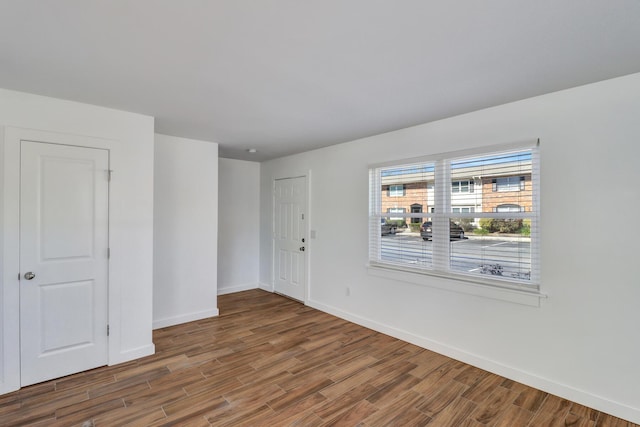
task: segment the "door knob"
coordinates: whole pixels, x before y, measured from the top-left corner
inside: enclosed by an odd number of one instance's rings
[[[35,278],[35,274],[32,272],[28,272],[24,274],[24,278],[27,280],[33,280],[31,279]]]

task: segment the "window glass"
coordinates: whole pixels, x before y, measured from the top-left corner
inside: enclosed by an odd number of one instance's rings
[[[405,213],[405,209],[403,208],[389,208],[389,213],[398,213],[402,214]],[[404,217],[402,216],[390,216],[389,219],[392,220],[396,220],[394,221],[400,220],[400,221],[404,220]]]
[[[452,193],[472,193],[474,190],[474,181],[472,180],[460,180],[458,181],[452,181]]]
[[[538,275],[538,216],[536,199],[538,179],[537,148],[521,150],[480,154],[462,157],[437,156],[438,160],[381,167],[370,170],[370,218],[372,226],[370,237],[370,263],[374,265],[445,274],[470,276],[500,283],[514,283],[537,286]],[[381,233],[378,229],[381,219],[398,227],[394,233]]]
[[[389,188],[389,196],[392,197],[400,197],[404,196],[404,186],[402,185],[390,185]]]
[[[496,207],[495,212],[518,212],[522,211],[522,207],[516,204],[501,204]]]

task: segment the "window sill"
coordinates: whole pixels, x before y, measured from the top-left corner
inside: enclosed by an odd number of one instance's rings
[[[368,273],[373,276],[439,289],[482,297],[535,307],[539,307],[541,299],[546,299],[547,295],[543,294],[536,290],[521,289],[504,287],[499,284],[489,280],[476,279],[468,276],[427,271],[414,272],[384,264],[368,264]]]

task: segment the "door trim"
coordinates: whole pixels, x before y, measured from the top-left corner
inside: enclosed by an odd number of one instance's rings
[[[119,160],[119,141],[87,136],[34,130],[8,126],[0,130],[0,150],[4,155],[4,174],[0,179],[0,218],[3,231],[0,244],[0,267],[2,267],[2,294],[0,298],[2,321],[2,335],[0,345],[2,356],[0,363],[0,394],[18,390],[20,386],[20,356],[19,273],[19,250],[20,246],[19,233],[20,203],[20,142],[24,140],[82,147],[104,149],[109,151],[109,168],[117,171]],[[119,313],[120,305],[120,288],[117,280],[113,280],[114,263],[110,259],[108,270],[108,322],[111,330],[108,339],[108,363],[112,364],[119,357],[120,323]],[[121,242],[114,241],[113,226],[109,224],[109,246],[113,253],[114,247],[121,246]],[[109,217],[112,218],[113,205],[109,202]],[[109,199],[114,192],[110,184]]]
[[[311,169],[303,173],[287,175],[287,176],[274,176],[271,183],[271,221],[270,225],[271,245],[271,276],[270,291],[276,294],[275,287],[276,262],[275,243],[275,187],[276,181],[287,179],[302,178],[306,178],[304,207],[307,217],[304,223],[304,232],[307,241],[305,255],[304,254],[305,264],[305,279],[304,298],[301,302],[306,305],[310,298],[310,259],[312,251],[312,246],[309,232],[312,218],[310,206],[311,178]]]

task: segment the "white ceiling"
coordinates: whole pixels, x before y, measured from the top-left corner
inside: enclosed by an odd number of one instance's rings
[[[640,71],[640,0],[124,0],[0,0],[0,87],[100,105],[155,116],[157,133],[219,142],[221,157],[259,161],[351,140],[554,91]],[[258,148],[257,154],[246,153],[247,148]]]

